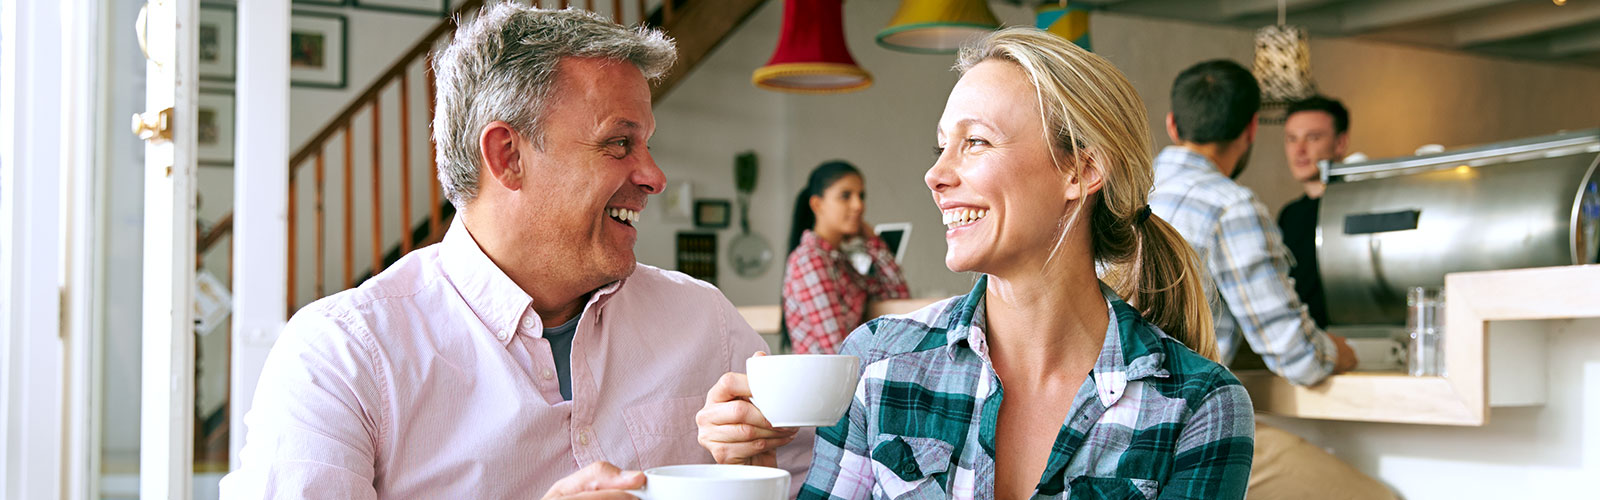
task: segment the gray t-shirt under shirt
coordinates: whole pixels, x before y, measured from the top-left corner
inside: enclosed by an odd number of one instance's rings
[[[549,341],[558,379],[560,393],[564,400],[570,401],[572,397],[570,371],[570,357],[573,337],[581,315],[580,315],[557,327],[544,329],[543,337]]]

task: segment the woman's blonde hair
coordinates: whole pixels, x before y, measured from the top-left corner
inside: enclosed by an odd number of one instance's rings
[[[1153,184],[1152,146],[1146,122],[1146,108],[1130,83],[1110,62],[1058,36],[1032,28],[1016,27],[996,31],[960,51],[956,69],[964,73],[981,62],[995,60],[1016,64],[1027,75],[1036,91],[1046,136],[1057,165],[1067,175],[1078,178],[1087,162],[1097,167],[1104,182],[1097,196],[1080,205],[1063,228],[1075,223],[1085,207],[1089,209],[1093,258],[1106,269],[1104,280],[1148,320],[1201,355],[1216,361],[1218,354],[1204,279],[1196,254],[1176,229],[1160,218],[1147,213],[1148,194]]]

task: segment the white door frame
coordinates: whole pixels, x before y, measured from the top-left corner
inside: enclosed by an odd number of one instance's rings
[[[140,495],[143,500],[165,499],[186,500],[192,497],[194,388],[193,284],[195,278],[196,232],[196,187],[197,101],[198,0],[148,0],[146,15],[146,93],[145,114],[150,122],[160,110],[171,108],[171,139],[145,142],[145,201],[142,330],[140,476]]]
[[[230,389],[230,470],[240,467],[240,453],[248,432],[244,418],[251,405],[256,384],[267,354],[285,323],[287,303],[287,198],[289,167],[289,0],[251,0],[237,4],[238,22],[238,60],[250,63],[239,65],[236,91],[237,131],[234,208],[234,263],[233,292],[233,320]]]
[[[63,24],[62,11],[56,3],[0,1],[0,285],[0,313],[5,337],[0,349],[0,441],[5,445],[0,457],[0,496],[7,498],[59,498],[61,494],[64,433],[62,418],[63,396],[64,344],[61,337],[62,205],[60,201],[63,158],[63,118],[57,106],[67,97],[60,84],[66,54],[60,44]]]

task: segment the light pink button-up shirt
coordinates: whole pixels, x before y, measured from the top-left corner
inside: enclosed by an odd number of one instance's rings
[[[694,418],[709,389],[725,371],[743,371],[745,358],[767,346],[716,288],[685,275],[640,264],[630,277],[597,290],[585,305],[573,341],[571,359],[572,401],[561,398],[551,350],[529,296],[494,265],[457,219],[440,244],[417,250],[359,287],[320,300],[295,313],[267,359],[246,424],[249,429],[239,468],[222,480],[223,498],[419,499],[424,498],[539,498],[556,480],[600,459],[627,469],[713,461],[698,443]],[[780,465],[796,473],[791,483],[798,487],[810,462],[811,432],[780,450]]]

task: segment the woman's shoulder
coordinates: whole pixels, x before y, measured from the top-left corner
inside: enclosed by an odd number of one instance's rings
[[[966,305],[965,296],[957,296],[938,301],[910,313],[884,315],[866,322],[848,335],[840,353],[862,357],[862,366],[898,355],[920,352],[947,345],[949,336],[958,326],[956,319]]]
[[[1167,377],[1157,379],[1156,384],[1162,392],[1168,396],[1181,398],[1189,402],[1191,406],[1196,406],[1222,392],[1232,394],[1245,394],[1242,385],[1235,375],[1226,367],[1218,362],[1200,355],[1176,339],[1163,333],[1159,333],[1160,343],[1165,355],[1160,366],[1166,372]],[[1148,326],[1159,332],[1155,325]]]

